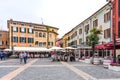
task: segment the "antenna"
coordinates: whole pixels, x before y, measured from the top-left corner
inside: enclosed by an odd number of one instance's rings
[[[1,31],[2,29],[2,24],[1,26]]]
[[[41,21],[43,25],[43,18],[41,18]]]

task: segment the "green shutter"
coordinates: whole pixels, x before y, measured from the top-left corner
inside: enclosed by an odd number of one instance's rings
[[[17,28],[16,32],[18,32],[18,27],[15,28]]]
[[[17,41],[15,42],[18,42],[18,37],[16,37]]]
[[[13,26],[11,26],[11,30],[13,33]]]
[[[2,46],[4,43],[4,41],[2,41]]]
[[[24,32],[26,33],[26,28],[24,28]]]
[[[20,27],[20,31],[21,33],[21,29]]]
[[[20,44],[21,42],[21,36],[20,38]]]
[[[27,33],[29,33],[29,28],[26,29],[28,30]]]
[[[26,38],[24,36],[25,42],[26,44]]]
[[[34,31],[32,28],[32,33],[33,35]]]

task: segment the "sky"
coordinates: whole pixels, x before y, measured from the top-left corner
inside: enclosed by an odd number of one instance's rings
[[[68,32],[75,27],[80,23],[86,19],[102,7],[107,3],[106,0],[0,0],[0,30],[8,30],[7,27],[7,20],[12,19],[18,21],[22,21],[35,23],[42,24],[43,21],[43,24],[59,28],[58,34],[60,35],[57,37],[61,38],[64,34]]]

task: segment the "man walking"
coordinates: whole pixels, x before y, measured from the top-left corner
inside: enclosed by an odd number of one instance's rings
[[[3,58],[3,54],[4,53],[0,52],[0,57],[2,61]]]
[[[23,54],[24,60],[24,64],[26,64],[27,60],[27,53],[25,51]]]
[[[23,53],[22,51],[19,55],[20,63],[21,65],[23,58]]]

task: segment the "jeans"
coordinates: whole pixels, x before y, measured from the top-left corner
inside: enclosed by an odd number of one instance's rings
[[[20,58],[20,65],[22,62],[23,58]]]

